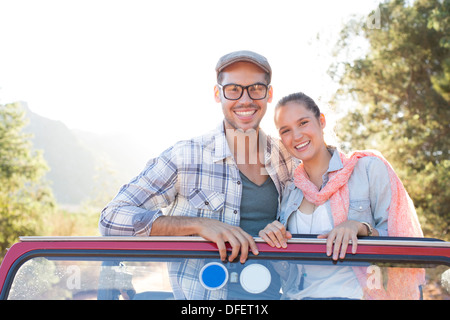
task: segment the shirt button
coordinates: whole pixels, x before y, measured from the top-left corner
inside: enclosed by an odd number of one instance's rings
[[[241,181],[237,181],[237,184],[240,185],[241,183]]]
[[[237,214],[239,212],[236,210],[234,210],[234,214]]]
[[[204,202],[205,205],[209,205],[209,202],[207,201]]]

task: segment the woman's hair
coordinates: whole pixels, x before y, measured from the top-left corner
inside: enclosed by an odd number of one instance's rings
[[[314,114],[317,119],[320,118],[321,111],[313,99],[301,92],[297,92],[299,93],[294,93],[284,97],[278,102],[275,108],[275,113],[281,107],[285,105],[290,102],[296,102],[303,105]]]

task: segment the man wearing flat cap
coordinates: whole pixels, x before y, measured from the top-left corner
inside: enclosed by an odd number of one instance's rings
[[[222,260],[227,259],[226,242],[231,245],[232,251],[227,260],[232,261],[240,254],[241,263],[245,262],[250,251],[256,255],[258,250],[253,238],[269,223],[276,219],[283,187],[292,175],[294,167],[293,161],[279,140],[266,135],[259,126],[267,108],[267,103],[272,101],[273,90],[270,84],[272,71],[266,57],[251,51],[236,51],[221,57],[216,65],[217,83],[214,88],[215,100],[222,105],[224,119],[217,128],[202,136],[179,142],[148,162],[146,168],[137,176],[121,188],[117,196],[103,209],[99,223],[100,234],[107,236],[176,236],[197,235],[216,243]],[[205,294],[198,284],[182,284],[179,293],[174,287],[174,292],[178,297],[195,298]],[[208,298],[227,298],[220,295],[220,289],[209,293]],[[186,291],[195,292],[188,297]]]

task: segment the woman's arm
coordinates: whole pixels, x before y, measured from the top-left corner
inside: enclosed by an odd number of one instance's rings
[[[374,225],[370,224],[372,231],[372,236],[387,236],[387,223],[390,203],[391,201],[391,189],[388,171],[385,164],[381,159],[374,157],[366,157],[359,160],[354,170],[354,174],[362,175],[362,179],[356,179],[362,183],[368,183],[368,194],[363,197],[369,196],[370,204],[370,211]],[[327,238],[327,255],[332,255],[334,260],[346,258],[345,257],[350,240],[352,244],[352,254],[355,254],[357,250],[357,236],[369,236],[369,228],[362,222],[369,223],[369,221],[354,221],[350,215],[348,220],[337,226],[327,234],[320,235],[319,238]]]

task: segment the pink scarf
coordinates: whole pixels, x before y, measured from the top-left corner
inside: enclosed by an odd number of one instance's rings
[[[385,164],[388,170],[391,187],[391,204],[389,208],[388,221],[388,235],[400,237],[424,237],[418,220],[416,212],[411,200],[402,183],[387,160],[380,155],[369,151],[356,151],[348,157],[340,152],[340,157],[344,167],[340,170],[329,173],[329,180],[323,189],[319,191],[315,184],[310,181],[302,163],[296,169],[294,175],[294,182],[297,188],[301,189],[306,199],[318,206],[324,203],[329,199],[335,227],[347,219],[349,204],[349,198],[348,181],[359,158],[367,156],[374,156],[382,160]]]
[[[413,204],[409,196],[402,183],[387,160],[379,154],[369,151],[357,151],[348,156],[340,152],[340,157],[344,167],[340,170],[329,173],[329,180],[324,188],[319,191],[315,184],[310,181],[302,163],[296,168],[294,175],[294,182],[297,188],[301,189],[306,199],[318,206],[330,200],[332,214],[335,226],[347,220],[349,205],[349,198],[348,181],[359,158],[367,156],[374,156],[382,160],[385,164],[388,170],[391,188],[391,202],[388,214],[388,235],[395,237],[423,237],[423,233]],[[389,267],[390,279],[387,290],[370,290],[365,288],[366,298],[403,299],[414,299],[418,298],[417,284],[423,282],[423,270],[391,268]],[[406,283],[410,284],[408,287]]]

